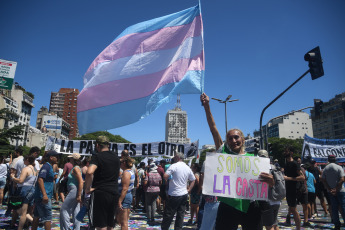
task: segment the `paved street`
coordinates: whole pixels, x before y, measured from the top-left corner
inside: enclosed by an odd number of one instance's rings
[[[155,218],[157,222],[151,226],[147,224],[145,215],[140,208],[139,210],[131,213],[130,218],[129,225],[129,229],[160,229],[160,224],[162,220],[162,216],[157,214]],[[331,221],[330,216],[323,216],[324,212],[319,204],[317,205],[319,212],[319,216],[315,218],[310,220],[311,224],[313,225],[314,229],[333,229],[334,225],[330,223]],[[281,223],[285,222],[287,211],[287,207],[285,199],[281,206],[279,214],[279,225],[280,229],[295,229],[295,226],[287,227],[281,225]],[[53,205],[53,220],[52,229],[60,229],[59,220],[59,205]],[[9,217],[0,217],[0,229],[8,229],[9,225],[10,219]],[[188,211],[185,217],[185,224],[184,229],[196,229],[195,225],[191,226],[187,226],[187,222],[190,216]],[[87,220],[86,217],[82,225],[82,229],[88,229]],[[303,219],[302,207],[298,205],[298,209],[302,219]],[[0,210],[0,214],[2,214],[6,211],[4,209]],[[114,229],[120,229],[118,226]],[[172,223],[171,229],[173,229],[173,225]],[[293,224],[293,218],[291,218],[292,222]],[[341,217],[342,224],[343,221]],[[43,229],[42,227],[38,229]]]

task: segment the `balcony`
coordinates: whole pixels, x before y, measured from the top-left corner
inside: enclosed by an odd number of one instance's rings
[[[32,107],[34,107],[33,100],[31,97],[24,93],[23,94],[23,101]]]

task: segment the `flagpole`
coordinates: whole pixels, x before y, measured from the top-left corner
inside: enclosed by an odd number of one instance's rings
[[[203,23],[201,23],[201,25],[202,29],[201,29],[202,45],[203,49],[202,50],[203,56],[202,54],[203,60],[203,64],[204,66],[205,67],[205,55],[204,50],[205,50],[204,47],[204,34]],[[199,0],[199,5],[198,3],[199,7],[200,17],[201,22],[202,22],[201,4],[201,0]],[[202,78],[203,78],[201,82],[205,83],[204,82],[205,70],[205,68],[204,68],[204,70]],[[204,93],[204,84],[201,88],[201,94]]]

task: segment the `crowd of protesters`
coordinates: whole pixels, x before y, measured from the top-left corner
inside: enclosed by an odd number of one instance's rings
[[[163,230],[169,229],[176,214],[174,229],[182,229],[187,208],[190,208],[190,217],[187,224],[203,230],[216,229],[237,229],[240,224],[244,230],[263,229],[278,230],[278,212],[281,204],[280,200],[259,201],[233,198],[219,197],[202,194],[204,184],[205,164],[193,163],[190,167],[185,163],[184,154],[177,151],[171,161],[162,160],[154,162],[152,158],[137,165],[127,150],[123,150],[120,157],[109,150],[109,139],[105,136],[99,136],[95,143],[95,152],[90,159],[77,153],[67,155],[68,162],[59,168],[58,163],[61,155],[55,151],[47,151],[43,156],[39,156],[40,148],[32,147],[28,156],[23,156],[23,152],[19,147],[15,152],[13,157],[6,158],[0,157],[0,204],[8,201],[8,207],[5,215],[12,216],[11,227],[14,228],[19,216],[18,229],[22,229],[32,225],[32,229],[37,229],[40,222],[47,229],[51,229],[53,197],[57,204],[61,199],[60,214],[60,229],[79,229],[86,213],[88,213],[89,227],[99,229],[113,229],[116,224],[122,229],[128,229],[131,210],[141,209],[145,211],[148,225],[157,225],[156,213],[163,215],[161,226]],[[282,168],[276,161],[271,163],[272,169],[277,169],[284,173],[288,211],[286,222],[281,224],[291,226],[291,215],[293,216],[295,228],[312,227],[309,220],[317,216],[316,197],[319,199],[325,215],[331,214],[335,229],[340,229],[339,210],[345,220],[345,204],[344,171],[336,162],[336,157],[332,155],[328,157],[329,163],[322,171],[313,160],[302,163],[300,158],[293,158],[295,150],[291,147],[287,147],[284,152],[285,164]],[[250,156],[255,155],[244,151],[244,135],[240,129],[232,129],[228,131],[224,143],[217,129],[210,109],[208,95],[202,94],[200,99],[204,107],[208,124],[213,137],[217,153]],[[277,180],[271,173],[261,173],[258,178],[272,188]],[[302,204],[304,217],[303,226],[296,206]],[[21,197],[22,205],[17,206],[12,204],[11,197]],[[269,158],[267,151],[261,149],[256,156]],[[7,192],[9,200],[3,200]]]

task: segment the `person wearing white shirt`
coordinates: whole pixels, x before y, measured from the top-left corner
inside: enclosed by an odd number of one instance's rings
[[[168,193],[169,197],[166,204],[165,211],[163,216],[163,220],[161,226],[162,230],[168,230],[176,212],[176,217],[174,229],[178,230],[182,229],[184,217],[184,214],[186,207],[188,197],[188,193],[190,193],[195,183],[195,177],[190,167],[183,162],[184,157],[184,153],[176,153],[174,157],[174,163],[167,170],[164,175],[166,182],[171,175],[172,177],[169,181],[169,188]],[[188,188],[187,187],[188,181],[191,181]]]

